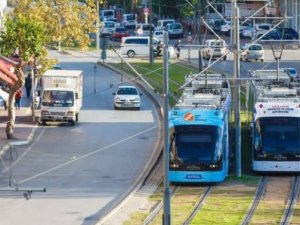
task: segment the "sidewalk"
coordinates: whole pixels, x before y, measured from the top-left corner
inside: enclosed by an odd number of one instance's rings
[[[16,110],[16,118],[14,130],[13,135],[14,138],[8,140],[6,136],[6,124],[8,120],[8,111],[3,108],[5,107],[0,107],[0,157],[9,149],[9,145],[24,145],[29,143],[32,139],[34,132],[38,125],[37,124],[33,122],[32,118],[31,107],[31,102],[32,102],[31,98],[27,98],[25,94],[24,94],[22,98],[21,99],[21,108],[20,110]],[[23,93],[25,93],[26,93],[24,89]]]

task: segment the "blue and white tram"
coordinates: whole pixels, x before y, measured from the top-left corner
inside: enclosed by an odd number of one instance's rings
[[[170,113],[169,130],[170,128],[170,153],[169,176],[170,182],[197,183],[207,183],[222,182],[228,174],[229,168],[230,153],[229,140],[229,119],[231,100],[230,87],[228,82],[223,75],[217,74],[209,74],[209,80],[205,80],[203,76],[195,78],[191,75],[186,75],[186,83],[191,79],[190,85],[184,88],[182,96]]]
[[[252,79],[250,93],[254,98],[252,110],[253,110],[252,143],[252,170],[258,172],[300,172],[300,98],[299,93],[300,87],[299,82],[295,80],[286,73],[282,71],[277,75],[277,71],[267,70],[251,71]]]

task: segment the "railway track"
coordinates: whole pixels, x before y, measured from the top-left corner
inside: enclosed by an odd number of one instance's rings
[[[242,225],[248,225],[250,222],[253,216],[258,205],[261,200],[266,189],[267,184],[268,180],[268,178],[267,176],[263,176],[260,181],[259,185],[258,185],[254,199],[245,217],[241,223],[239,224]]]
[[[199,201],[195,206],[193,210],[189,215],[186,220],[181,224],[185,225],[188,225],[200,209],[208,195],[211,189],[211,186],[208,186],[204,191]],[[144,219],[143,225],[149,225],[156,219],[163,207],[163,201],[161,201],[154,209],[145,220]],[[171,196],[172,198],[179,189],[180,191],[181,186],[174,186],[171,190]]]
[[[182,224],[183,225],[189,225],[192,220],[199,211],[207,198],[208,197],[211,190],[212,189],[211,186],[208,186],[201,197],[199,201],[195,206],[193,210],[187,218]]]
[[[287,225],[289,224],[294,211],[294,208],[298,200],[299,196],[300,180],[300,176],[293,176],[291,180],[290,190],[284,212],[281,220],[280,225]],[[257,207],[262,199],[263,196],[265,192],[268,181],[268,177],[267,176],[263,176],[258,187],[253,201],[245,217],[241,223],[239,224],[242,225],[246,225],[250,224],[250,222],[255,213]]]
[[[293,214],[294,210],[294,208],[298,200],[299,195],[300,181],[300,176],[293,176],[292,178],[290,190],[286,206],[284,213],[281,220],[281,225],[288,225]]]
[[[151,224],[158,215],[161,210],[163,206],[163,201],[160,201],[159,205],[158,203],[157,205],[152,211],[146,219],[144,220],[143,225],[147,225]],[[179,187],[180,186],[175,186],[171,188],[171,198],[175,194]]]

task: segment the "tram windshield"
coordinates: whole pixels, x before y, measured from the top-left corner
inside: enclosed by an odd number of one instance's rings
[[[184,164],[210,163],[215,163],[220,159],[221,155],[221,148],[222,144],[221,137],[221,129],[215,126],[205,126],[180,126],[176,127],[171,140],[171,161],[178,161]]]
[[[292,156],[296,154],[300,154],[300,143],[299,139],[300,135],[299,134],[300,122],[299,118],[283,117],[270,117],[266,118],[261,118],[256,121],[255,138],[255,149],[258,154],[273,155],[279,155],[277,154],[288,156]]]

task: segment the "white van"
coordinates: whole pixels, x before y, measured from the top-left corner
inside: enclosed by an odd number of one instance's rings
[[[150,48],[150,39],[149,37],[141,36],[132,36],[128,37],[123,37],[121,43],[121,47],[120,51],[121,55],[126,55],[130,58],[136,56],[134,55],[143,56],[149,56]],[[169,46],[168,50],[170,59],[171,58],[175,58],[176,54],[175,50],[173,46]],[[155,50],[160,40],[154,37],[153,38],[153,50]]]
[[[149,56],[150,48],[150,38],[145,36],[131,36],[129,37],[123,37],[121,43],[121,55],[126,55],[130,58],[136,56],[134,55],[143,56]],[[154,38],[153,39],[153,48],[155,49],[159,41],[158,39]]]
[[[124,26],[131,25],[135,25],[137,20],[137,15],[135,14],[123,14],[122,19],[122,25]]]
[[[99,17],[100,15],[100,20],[103,21],[105,17],[106,18],[114,18],[116,17],[115,12],[113,9],[102,9],[101,11],[100,9],[100,13]]]

